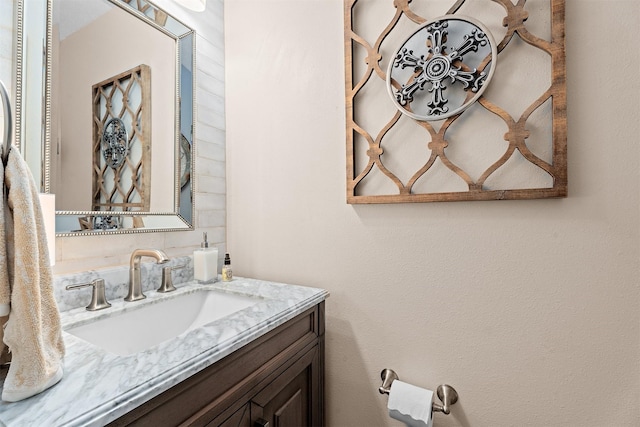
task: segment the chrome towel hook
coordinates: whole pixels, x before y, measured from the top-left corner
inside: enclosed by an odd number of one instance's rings
[[[0,97],[2,98],[2,102],[4,110],[4,130],[5,136],[3,140],[2,150],[1,154],[3,163],[6,163],[10,147],[11,147],[11,139],[12,115],[10,102],[8,93],[4,84],[1,80],[0,82]]]
[[[447,415],[450,414],[450,406],[456,403],[459,397],[457,391],[451,386],[447,384],[443,384],[438,386],[436,393],[438,397],[443,404],[442,405],[435,403],[432,404],[433,411],[441,412]],[[382,385],[378,389],[381,394],[390,394],[391,385],[395,380],[399,379],[398,375],[392,369],[383,369],[381,372]]]

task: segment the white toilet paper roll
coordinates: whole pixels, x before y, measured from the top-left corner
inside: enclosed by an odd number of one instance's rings
[[[404,422],[407,426],[414,427],[432,427],[432,407],[433,391],[418,387],[395,379],[391,385],[388,402],[389,416],[394,419]]]

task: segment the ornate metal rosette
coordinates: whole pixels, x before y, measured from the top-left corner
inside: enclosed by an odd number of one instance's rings
[[[115,168],[119,167],[124,161],[128,152],[128,134],[124,122],[118,118],[112,118],[105,124],[102,139],[102,150],[103,156],[106,162],[110,167]]]
[[[492,77],[495,69],[497,56],[497,46],[490,32],[480,23],[470,18],[456,15],[445,15],[423,25],[403,42],[390,63],[387,74],[387,88],[396,107],[403,113],[415,119],[428,121],[439,120],[458,114],[474,103],[482,94]]]
[[[116,230],[122,228],[122,216],[103,215],[105,216],[98,215],[93,217],[93,230]]]

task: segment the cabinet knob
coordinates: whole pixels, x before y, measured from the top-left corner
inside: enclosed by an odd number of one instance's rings
[[[254,422],[254,427],[270,427],[270,422],[262,418],[260,418]]]

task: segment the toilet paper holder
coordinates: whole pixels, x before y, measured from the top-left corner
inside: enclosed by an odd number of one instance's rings
[[[450,414],[450,406],[454,404],[458,401],[458,393],[453,387],[447,384],[442,384],[437,387],[436,393],[442,404],[433,403],[432,410],[444,413],[445,414]],[[381,394],[389,394],[393,381],[399,379],[399,378],[395,371],[388,369],[383,369],[381,372],[382,385],[378,389]]]

